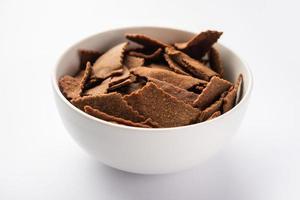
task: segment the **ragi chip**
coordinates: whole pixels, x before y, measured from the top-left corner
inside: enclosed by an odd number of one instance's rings
[[[196,120],[200,113],[200,111],[187,104],[182,101],[177,100],[176,98],[168,94],[158,87],[153,83],[147,83],[143,88],[129,95],[124,96],[124,98],[128,103],[130,105],[136,110],[144,116],[152,119],[156,122],[162,127],[171,127],[182,126],[187,125],[192,123]]]
[[[90,62],[89,61],[86,63],[86,67],[82,78],[80,82],[80,87],[81,91],[80,96],[81,96],[85,88],[85,86],[88,80],[89,79],[92,72],[92,67]]]
[[[101,82],[102,83],[92,88],[86,90],[83,95],[90,96],[94,96],[103,94],[107,93],[109,86],[110,80],[111,82],[111,77],[108,78]]]
[[[110,49],[96,60],[93,66],[93,77],[100,79],[104,79],[110,76],[117,74],[122,74],[123,70],[123,63],[124,53],[128,43],[126,42],[123,43],[119,44]]]
[[[59,87],[64,96],[69,100],[72,99],[80,97],[81,92],[80,83],[81,80],[68,75],[65,75],[59,79]]]
[[[231,88],[228,92],[226,96],[224,97],[223,110],[224,113],[230,110],[234,107],[236,103],[237,95],[238,91],[242,84],[243,78],[241,74],[240,74],[234,86],[234,87]]]
[[[209,68],[205,65],[197,60],[194,59],[190,57],[184,53],[174,49],[175,48],[166,48],[166,52],[170,57],[172,59],[176,62],[184,69],[187,71],[188,71],[196,77],[207,81],[213,76],[219,75],[216,72]]]
[[[168,45],[164,43],[150,37],[142,34],[128,34],[130,33],[126,34],[126,38],[129,40],[130,40],[147,48],[157,49],[158,48],[163,48],[167,46],[169,46]]]
[[[199,108],[202,110],[217,99],[218,98],[219,98],[221,94],[230,88],[232,84],[230,82],[215,76],[215,77],[212,78],[205,88],[204,88],[202,92],[194,102],[193,104],[194,106]]]
[[[188,90],[183,89],[171,84],[164,81],[156,80],[158,79],[149,78],[148,80],[151,82],[155,83],[159,88],[163,90],[170,95],[188,104],[192,105],[195,100],[197,99],[198,96],[199,95],[192,92],[186,91]]]
[[[141,122],[145,120],[146,119],[137,112],[137,111],[133,110],[131,106],[128,105],[126,101],[124,101],[121,94],[114,92],[112,93],[99,95],[97,96],[88,96],[75,99],[70,102],[75,105],[77,107],[82,110],[84,110],[84,106],[91,106],[92,108],[100,110],[100,111],[116,117],[122,118],[128,120],[135,122]]]
[[[191,39],[189,41],[180,43],[175,43],[175,47],[180,50],[181,50],[190,56],[198,60],[200,60],[210,49],[214,43],[216,43],[219,38],[222,34],[222,32],[207,30],[209,31],[202,32]]]
[[[206,81],[198,79],[193,77],[180,74],[168,70],[156,68],[141,67],[137,67],[131,72],[134,74],[138,76],[140,76],[148,78],[153,78],[170,83],[176,86],[184,89],[188,89],[196,85],[207,83]]]
[[[93,116],[106,121],[112,122],[116,122],[116,123],[125,125],[130,126],[146,128],[150,128],[152,127],[144,123],[132,122],[132,121],[117,117],[110,115],[106,113],[102,112],[101,111],[90,106],[85,106],[84,109],[85,112]]]
[[[164,57],[169,66],[169,68],[173,70],[174,72],[185,75],[189,75],[183,68],[174,61],[172,60],[168,54],[164,54]]]

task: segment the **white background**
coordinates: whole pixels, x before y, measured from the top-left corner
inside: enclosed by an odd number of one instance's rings
[[[158,0],[144,1],[85,1],[80,3],[63,1],[20,1],[0,0],[0,124],[0,200],[18,199],[27,200],[41,199],[46,200],[60,199],[146,200],[197,200],[201,199],[214,200],[300,200],[300,127],[299,122],[300,102],[300,51],[299,4],[295,1],[255,0],[243,1],[167,1]],[[202,165],[191,170],[175,174],[155,176],[134,175],[106,167],[89,157],[78,147],[65,130],[59,118],[53,99],[50,81],[50,74],[59,56],[68,46],[89,35],[108,29],[135,25],[152,25],[173,27],[197,32],[210,28],[224,31],[221,42],[235,50],[247,60],[254,74],[255,85],[248,111],[238,136],[219,154]]]

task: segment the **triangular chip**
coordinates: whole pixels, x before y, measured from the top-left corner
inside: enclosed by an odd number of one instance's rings
[[[232,84],[230,82],[215,76],[210,81],[202,92],[194,102],[194,106],[199,108],[202,110],[213,102],[218,98],[219,98],[221,94],[230,88]]]
[[[115,74],[119,74],[123,72],[123,63],[124,53],[126,48],[128,44],[129,43],[125,42],[115,46],[109,50],[96,60],[96,61],[93,66],[93,77],[100,79],[104,79]]]
[[[166,48],[166,52],[170,57],[172,59],[175,61],[183,68],[187,71],[188,71],[196,77],[197,77],[204,80],[209,81],[209,79],[213,76],[219,75],[218,74],[200,62],[190,57],[184,53],[174,49],[175,48]]]
[[[230,110],[235,106],[236,102],[237,95],[238,91],[242,84],[243,78],[241,74],[240,74],[234,86],[234,87],[231,88],[228,92],[226,96],[224,97],[223,110],[224,113]]]
[[[164,57],[167,62],[169,66],[169,68],[171,68],[174,72],[185,75],[189,75],[189,73],[185,72],[183,68],[174,61],[172,60],[168,54],[164,54]]]
[[[191,39],[189,41],[181,43],[175,43],[175,47],[180,50],[184,51],[186,53],[190,56],[198,60],[200,60],[210,49],[214,43],[216,43],[219,38],[222,34],[222,32],[207,30],[209,31],[202,32]]]
[[[198,79],[193,77],[180,74],[168,70],[156,68],[140,67],[136,67],[132,72],[133,74],[144,77],[149,78],[153,78],[170,83],[176,86],[184,89],[188,89],[196,85],[202,84],[203,83],[207,83],[206,81]]]
[[[80,49],[78,53],[79,53],[80,61],[80,69],[85,69],[86,65],[87,62],[91,62],[92,65],[102,54],[100,52],[91,50],[86,50]]]
[[[146,52],[140,51],[142,52],[136,51],[133,50],[128,52],[128,55],[138,57],[143,58],[147,61],[150,61],[157,60],[161,57],[162,51],[162,50],[163,49],[159,48],[154,51]]]
[[[144,123],[141,123],[133,122],[129,120],[125,120],[125,119],[113,116],[100,111],[100,110],[92,108],[91,106],[85,106],[84,109],[85,112],[93,116],[106,121],[112,122],[116,122],[116,123],[125,125],[129,126],[140,127],[146,128],[150,128],[152,127]]]
[[[144,65],[145,61],[145,59],[133,56],[127,55],[126,56],[124,60],[124,65],[129,69],[131,69]]]
[[[167,46],[169,46],[168,45],[155,39],[151,38],[148,36],[141,34],[126,34],[126,38],[129,40],[130,40],[147,48],[155,48],[153,49],[159,48],[163,48]]]
[[[102,83],[94,87],[89,89],[84,92],[84,95],[89,96],[98,96],[96,95],[106,94],[108,90],[110,81],[111,81],[111,77],[108,78],[101,82]]]
[[[80,87],[81,91],[80,95],[82,94],[84,89],[85,89],[85,86],[87,81],[90,77],[92,71],[92,67],[90,62],[88,61],[86,65],[86,66],[83,77],[82,78],[80,82]]]
[[[158,79],[149,78],[149,81],[155,83],[159,88],[163,90],[170,95],[188,104],[192,105],[195,100],[197,99],[198,95],[192,92],[186,91],[188,90],[183,89],[171,84],[164,81],[156,80]]]
[[[127,104],[127,102],[122,99],[122,95],[118,93],[114,92],[112,93],[95,96],[88,96],[75,99],[71,101],[75,106],[82,110],[84,110],[84,106],[88,105],[95,109],[97,109],[101,111],[110,115],[128,120],[135,122],[141,122],[145,120],[145,118],[138,113],[139,112],[133,110],[132,107]]]
[[[223,77],[224,75],[224,70],[221,60],[218,50],[216,48],[212,47],[209,52],[209,65],[211,68],[213,70],[219,74],[220,74],[220,77]]]
[[[182,126],[190,124],[194,122],[197,118],[200,113],[200,111],[187,104],[182,101],[177,100],[176,98],[168,94],[158,87],[153,83],[147,83],[143,88],[129,95],[124,96],[124,98],[133,108],[146,117],[152,119],[156,122],[162,127],[171,127]]]
[[[59,87],[64,96],[69,100],[72,99],[80,97],[81,92],[80,83],[81,80],[68,75],[65,75],[59,79]]]

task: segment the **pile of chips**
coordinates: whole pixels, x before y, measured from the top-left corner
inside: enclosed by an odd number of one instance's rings
[[[234,84],[224,79],[224,71],[218,50],[213,46],[222,34],[222,32],[208,30],[199,34],[187,41],[182,43],[168,44],[142,34],[126,34],[126,38],[140,47],[133,47],[127,42],[120,43],[103,53],[89,50],[79,50],[80,62],[79,71],[74,76],[66,75],[60,78],[59,87],[64,96],[76,107],[93,116],[107,121],[124,125],[147,128],[161,128],[183,126],[202,122],[217,117],[233,108],[241,97],[242,74]]]

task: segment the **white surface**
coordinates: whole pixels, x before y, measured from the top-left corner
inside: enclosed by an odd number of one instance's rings
[[[137,199],[142,200],[163,199],[256,200],[300,199],[300,193],[300,135],[299,114],[300,110],[299,95],[300,88],[299,79],[299,41],[300,29],[297,21],[300,16],[297,1],[285,1],[281,4],[276,1],[228,1],[221,3],[214,1],[174,1],[170,3],[159,1],[109,1],[86,1],[81,3],[53,1],[46,2],[36,1],[18,1],[1,0],[0,5],[0,55],[1,71],[0,86],[1,92],[0,137],[0,200],[21,199],[25,200],[44,199],[97,199],[118,200]],[[198,32],[199,27],[217,28],[225,33],[221,41],[236,50],[247,60],[255,75],[255,87],[246,117],[239,134],[227,148],[208,162],[189,171],[177,174],[160,176],[142,176],[123,173],[104,166],[89,158],[70,138],[63,127],[54,104],[50,83],[50,72],[61,52],[81,38],[106,29],[133,25],[155,25],[176,27]]]
[[[59,60],[53,71],[52,81],[57,108],[64,124],[66,128],[75,141],[94,158],[114,168],[134,173],[147,174],[162,174],[166,173],[177,172],[188,169],[211,158],[225,146],[237,133],[245,114],[252,91],[253,79],[250,71],[236,53],[220,44],[216,45],[221,55],[221,59],[223,62],[225,74],[229,74],[227,78],[233,82],[238,79],[239,74],[243,74],[243,96],[240,102],[230,111],[218,118],[203,123],[190,126],[182,127],[158,129],[143,129],[113,124],[90,116],[85,113],[78,110],[64,97],[59,89],[58,82],[59,78],[67,74],[73,75],[80,64],[78,57],[78,49],[84,49],[97,50],[106,49],[118,43],[126,41],[124,35],[127,33],[141,33],[167,43],[173,43],[179,41],[183,41],[194,36],[194,34],[189,32],[174,29],[147,27],[136,27],[134,28],[125,28],[102,32],[93,36],[84,39],[75,44],[65,52]]]

